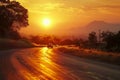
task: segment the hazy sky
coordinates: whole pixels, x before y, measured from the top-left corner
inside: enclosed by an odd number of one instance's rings
[[[29,24],[30,24],[28,28],[23,30],[22,32],[27,33],[27,34],[30,33],[40,34],[38,33],[45,34],[65,34],[74,33],[74,31],[70,31],[71,29],[76,27],[80,27],[94,20],[102,20],[110,22],[116,22],[116,23],[120,22],[120,0],[16,0],[18,1],[25,7],[29,10]],[[41,25],[43,17],[44,18],[49,18],[51,20],[51,24],[49,28],[45,29],[43,25]]]

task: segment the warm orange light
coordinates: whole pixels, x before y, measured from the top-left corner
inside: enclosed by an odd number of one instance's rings
[[[42,21],[43,26],[45,27],[49,27],[51,24],[51,20],[48,18],[44,18]]]

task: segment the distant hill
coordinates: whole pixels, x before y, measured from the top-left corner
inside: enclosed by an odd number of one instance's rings
[[[120,23],[111,23],[103,21],[93,21],[89,23],[85,26],[72,29],[70,30],[73,31],[74,31],[74,35],[76,35],[76,37],[82,36],[80,37],[84,38],[88,37],[88,34],[93,31],[98,32],[99,30],[104,31],[108,31],[115,32],[120,31]]]
[[[95,21],[91,22],[86,26],[83,28],[84,30],[89,32],[94,31],[99,31],[97,30],[106,31],[110,31],[115,32],[120,30],[120,23],[110,23],[103,21]]]

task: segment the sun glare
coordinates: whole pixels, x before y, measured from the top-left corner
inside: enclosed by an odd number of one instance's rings
[[[42,21],[43,26],[46,27],[50,26],[51,24],[51,20],[48,18],[44,18]]]

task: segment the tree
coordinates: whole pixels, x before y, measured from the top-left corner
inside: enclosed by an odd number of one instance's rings
[[[22,6],[21,6],[19,2],[13,1],[10,2],[9,0],[0,0],[1,3],[0,8],[0,37],[6,37],[11,36],[11,31],[12,33],[15,32],[18,34],[18,30],[23,27],[26,27],[28,24],[28,10],[26,9]]]
[[[4,2],[5,3],[10,2],[10,0],[0,0],[0,2]]]
[[[88,43],[89,41],[89,46],[92,48],[96,48],[97,40],[96,32],[91,32],[90,34],[89,32]]]
[[[111,32],[107,31],[108,32],[102,32],[102,41],[106,44],[105,47],[107,51],[116,51],[120,52],[120,31],[116,33]]]
[[[114,35],[116,35],[112,32],[108,32],[110,31],[104,32],[104,31],[101,33],[102,41],[105,45],[105,47],[107,50],[111,50],[114,44]]]
[[[73,41],[70,39],[65,39],[63,40],[62,40],[60,44],[63,45],[73,45]]]

